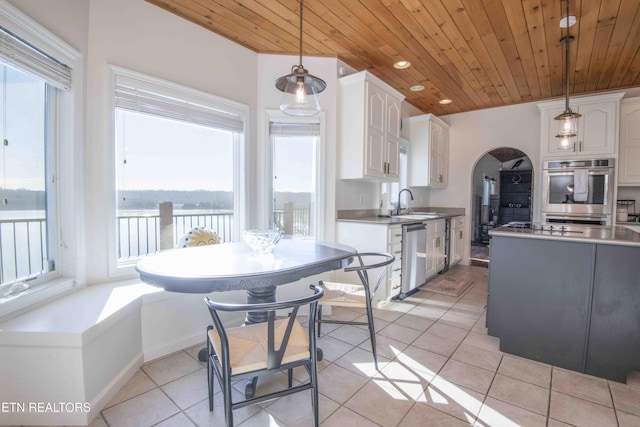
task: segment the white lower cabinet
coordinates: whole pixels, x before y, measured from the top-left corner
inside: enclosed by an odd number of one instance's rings
[[[388,227],[388,249],[386,252],[393,254],[396,258],[394,262],[390,267],[388,273],[389,278],[388,281],[388,297],[391,298],[398,295],[401,290],[402,251],[402,227],[398,225]]]
[[[464,255],[464,216],[456,217],[451,219],[451,229],[450,236],[451,242],[450,249],[451,255],[449,263],[451,267],[452,266],[458,263],[463,259]]]
[[[384,301],[398,294],[401,288],[402,242],[402,226],[398,224],[391,225],[385,224],[347,221],[337,221],[337,242],[354,247],[359,252],[384,252],[393,254],[396,258],[387,271],[386,276],[383,280],[375,295],[375,300]],[[336,271],[336,280],[350,283],[360,283],[359,278],[354,274]],[[369,283],[374,286],[382,273],[384,269],[369,271]]]
[[[431,220],[426,222],[427,229],[426,272],[426,277],[428,279],[438,274],[438,272],[444,269],[445,263],[446,224],[444,219],[439,219],[437,220]]]

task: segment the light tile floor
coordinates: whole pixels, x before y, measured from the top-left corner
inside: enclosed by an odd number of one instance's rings
[[[485,326],[485,307],[487,296],[487,280],[484,268],[456,266],[467,270],[463,273],[474,278],[475,284],[458,298],[421,291],[401,302],[394,302],[376,312],[376,322],[380,371],[374,371],[367,333],[357,326],[323,325],[323,335],[319,342],[325,357],[319,364],[320,416],[323,427],[386,426],[587,426],[640,426],[640,379],[636,373],[626,385],[569,371],[500,352],[498,339],[488,336]],[[143,365],[93,422],[91,427],[108,426],[224,426],[222,411],[208,412],[205,364],[197,362],[198,345]],[[309,426],[311,413],[309,392],[304,392],[234,411],[235,423],[244,427],[263,426]],[[258,393],[286,383],[286,376],[279,374],[259,383]],[[360,312],[338,309],[333,316],[345,319],[362,316]],[[216,383],[216,408],[222,408],[221,396]],[[303,370],[296,375],[307,375]]]

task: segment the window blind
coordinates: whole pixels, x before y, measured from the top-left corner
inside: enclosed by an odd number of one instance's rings
[[[270,122],[270,135],[275,136],[316,136],[320,134],[320,123],[293,122],[284,123],[274,122]]]
[[[175,93],[169,88],[157,86],[152,83],[121,75],[116,75],[115,84],[115,107],[168,118],[202,125],[222,130],[237,132],[243,132],[243,118],[237,114],[223,110],[224,106],[217,107],[212,105],[205,105],[197,99],[184,99],[190,97]]]
[[[10,65],[17,67],[21,70],[29,72],[43,79],[51,85],[60,89],[67,90],[71,89],[72,77],[71,68],[52,57],[0,26],[0,58]]]

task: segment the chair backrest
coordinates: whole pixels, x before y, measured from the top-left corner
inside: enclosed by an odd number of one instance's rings
[[[391,265],[395,260],[395,256],[391,254],[379,252],[364,252],[355,254],[357,262],[343,269],[346,272],[351,272],[356,271],[363,285],[368,288],[369,299],[371,299],[379,287],[386,279],[386,274]],[[369,270],[377,269],[384,267],[372,290],[369,281]]]
[[[194,227],[181,238],[176,245],[176,248],[182,248],[198,246],[212,245],[222,243],[222,240],[216,232],[209,229],[205,227]]]
[[[299,308],[305,305],[309,305],[309,345],[310,357],[315,356],[310,354],[315,351],[315,320],[317,303],[324,293],[323,289],[313,285],[309,286],[315,293],[296,299],[266,303],[248,304],[235,304],[214,302],[206,296],[204,299],[210,311],[214,325],[219,337],[222,350],[221,361],[224,366],[230,366],[229,343],[225,328],[219,316],[218,311],[231,312],[267,312],[266,326],[268,339],[267,348],[267,369],[277,369],[281,366],[297,316]],[[276,329],[276,310],[292,309],[287,321],[286,327],[281,337]],[[275,349],[276,342],[280,342],[280,347]]]

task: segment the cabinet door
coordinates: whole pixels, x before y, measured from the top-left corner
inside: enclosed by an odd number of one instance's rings
[[[446,187],[448,180],[447,171],[448,173],[448,129],[446,129],[437,123],[433,122],[431,124],[430,140],[431,144],[430,149],[429,180],[429,186],[440,188]]]
[[[448,175],[449,153],[449,128],[442,128],[441,133],[440,164],[440,183],[441,187],[446,187],[448,184]]]
[[[366,129],[365,170],[365,175],[379,177],[385,177],[387,151],[385,135],[386,94],[373,84],[367,83],[367,119],[365,125]]]
[[[640,258],[640,248],[612,245],[598,245],[596,256],[592,308],[585,373],[625,383],[629,372],[640,369],[640,313],[639,309],[640,293],[640,268],[637,263]]]
[[[426,260],[426,279],[430,278],[436,275],[438,271],[437,268],[438,258],[437,260],[438,246],[438,236],[434,233],[429,233],[428,231],[427,237]]]
[[[435,268],[437,273],[443,270],[445,266],[445,255],[446,235],[444,231],[442,231],[437,234],[435,247],[436,251],[436,258],[435,262],[436,262]]]
[[[458,263],[463,259],[464,255],[464,229],[460,228],[455,231],[455,235],[454,242],[456,242],[454,256],[454,263]]]
[[[430,131],[429,176],[429,182],[430,186],[439,186],[441,175],[441,161],[442,139],[441,137],[442,129],[438,124],[432,122]]]
[[[450,265],[455,265],[463,259],[464,245],[464,223],[462,218],[455,218],[451,220],[452,228],[450,237],[451,241],[451,254]]]
[[[615,126],[617,126],[615,118],[616,102],[611,101],[607,102],[593,103],[579,105],[578,112],[583,115],[578,121],[579,128],[577,137],[578,143],[577,152],[583,155],[587,155],[614,154],[615,150],[614,144],[615,140]]]
[[[387,177],[390,179],[397,179],[399,175],[399,163],[400,141],[401,102],[388,95],[386,97],[386,147]]]
[[[542,157],[565,157],[569,156],[582,157],[608,155],[615,155],[615,134],[617,123],[616,108],[619,100],[604,100],[597,102],[593,101],[580,104],[576,101],[571,103],[572,110],[583,115],[578,120],[578,132],[573,149],[563,150],[559,148],[560,139],[555,136],[558,131],[559,122],[554,118],[564,111],[564,106],[550,106],[543,109],[541,115],[542,126],[541,135],[543,142]]]
[[[618,179],[619,184],[640,185],[640,98],[636,102],[622,104],[620,110],[621,117],[620,123],[619,179]]]
[[[427,230],[427,243],[426,262],[427,278],[433,277],[444,268],[445,262],[445,220],[434,220],[426,222]]]
[[[542,111],[542,125],[541,134],[544,139],[543,146],[543,157],[547,157],[551,156],[560,157],[570,154],[574,154],[572,150],[563,150],[559,148],[560,138],[555,137],[558,133],[559,121],[555,120],[555,117],[564,111],[564,107],[554,107],[552,108],[547,108]]]

